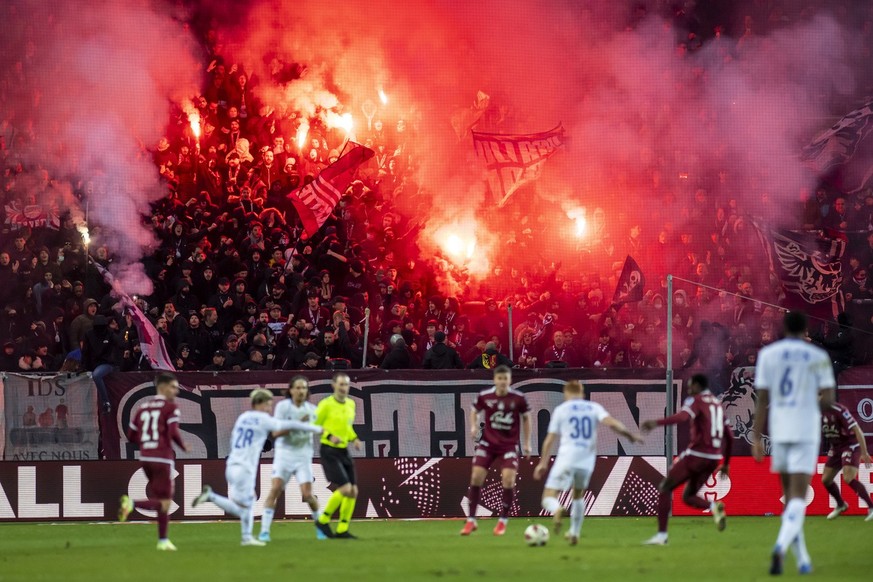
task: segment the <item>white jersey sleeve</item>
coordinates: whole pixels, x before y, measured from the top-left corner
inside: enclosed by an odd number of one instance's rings
[[[596,454],[597,442],[597,435],[599,423],[609,416],[606,410],[598,403],[580,399],[575,399],[564,402],[555,409],[547,432],[560,435],[560,444],[556,464],[560,463],[587,469],[593,468]]]
[[[768,416],[770,440],[775,443],[818,443],[820,438],[821,415],[819,405],[819,394],[821,390],[835,388],[836,384],[830,359],[827,352],[807,342],[798,339],[788,338],[771,344],[760,351],[756,364],[755,383],[756,390],[766,390],[769,394],[769,407]]]

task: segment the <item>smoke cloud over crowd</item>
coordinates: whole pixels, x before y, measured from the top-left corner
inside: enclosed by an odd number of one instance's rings
[[[393,132],[399,121],[415,141],[421,164],[415,170],[417,187],[401,183],[396,204],[419,226],[418,244],[426,254],[442,254],[482,278],[495,269],[563,261],[604,242],[598,235],[619,224],[678,234],[696,221],[693,212],[679,212],[663,201],[691,202],[705,184],[715,181],[740,205],[772,222],[789,218],[784,210],[818,179],[799,159],[799,148],[866,84],[856,76],[859,59],[842,28],[852,14],[831,12],[825,2],[765,35],[755,32],[764,25],[750,17],[727,33],[690,35],[681,18],[657,2],[431,2],[262,0],[247,6],[212,0],[187,4],[185,13],[168,4],[135,2],[67,3],[48,9],[38,2],[18,2],[21,21],[6,27],[30,29],[36,40],[23,57],[41,62],[41,73],[12,88],[15,129],[40,135],[24,160],[65,181],[46,188],[81,221],[87,203],[90,223],[99,225],[122,263],[132,264],[153,241],[139,218],[163,192],[156,169],[142,147],[153,148],[163,133],[169,106],[197,93],[209,58],[198,53],[198,34],[210,34],[233,62],[246,65],[258,100],[279,115],[291,110],[335,128],[349,123],[348,134],[379,121]],[[548,162],[543,178],[517,192],[507,207],[497,211],[495,196],[487,191],[468,136],[458,136],[451,119],[483,94],[489,106],[476,129],[504,133],[547,131],[562,121],[570,143],[564,152]],[[20,54],[15,34],[0,40],[3,54]],[[466,238],[447,243],[456,225]],[[624,256],[605,254],[605,266]],[[525,240],[533,232],[544,232],[537,241]],[[737,5],[735,21],[747,6]]]
[[[146,147],[153,147],[165,131],[171,103],[180,103],[200,90],[200,58],[195,40],[173,8],[163,3],[100,1],[14,2],[12,20],[3,23],[0,47],[2,66],[20,69],[26,62],[28,74],[4,89],[13,135],[23,135],[28,146],[15,149],[23,166],[32,170],[15,184],[16,191],[30,195],[41,204],[56,202],[61,211],[68,211],[77,225],[98,229],[93,243],[110,247],[127,288],[132,292],[151,292],[151,284],[136,263],[154,243],[153,233],[143,219],[150,214],[149,204],[167,194]]]

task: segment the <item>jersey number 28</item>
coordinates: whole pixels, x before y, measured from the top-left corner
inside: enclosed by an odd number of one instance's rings
[[[251,445],[254,435],[253,430],[249,429],[238,428],[236,432],[236,437],[234,445],[235,449],[245,448]]]

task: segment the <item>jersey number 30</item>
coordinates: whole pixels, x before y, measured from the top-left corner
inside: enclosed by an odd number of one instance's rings
[[[581,417],[571,417],[570,421],[573,426],[573,429],[570,438],[577,439],[581,437],[584,439],[590,439],[592,435],[593,429],[591,418],[586,416]]]

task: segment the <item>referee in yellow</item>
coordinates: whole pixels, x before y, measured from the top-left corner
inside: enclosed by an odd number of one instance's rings
[[[327,502],[316,524],[319,530],[329,538],[352,539],[356,537],[348,531],[358,493],[354,463],[348,449],[349,445],[360,451],[362,445],[353,428],[356,413],[354,401],[349,397],[350,379],[346,373],[338,373],[333,376],[332,382],[333,394],[320,401],[317,407],[315,424],[323,428],[320,451],[322,468],[328,481],[335,486],[334,492]],[[339,521],[335,534],[330,530],[330,519],[339,508]]]

